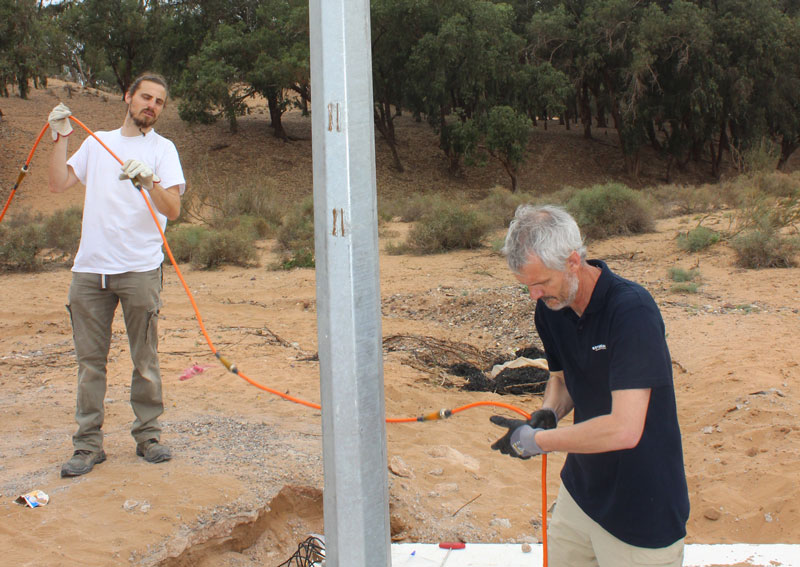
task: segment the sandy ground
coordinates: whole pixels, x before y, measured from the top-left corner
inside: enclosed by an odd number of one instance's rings
[[[63,268],[36,274],[0,274],[0,533],[1,565],[251,566],[281,564],[308,534],[322,531],[322,469],[320,412],[279,399],[226,372],[210,354],[173,268],[167,267],[159,338],[166,405],[163,440],[173,447],[174,460],[154,466],[135,456],[129,429],[133,418],[129,403],[129,352],[120,315],[115,322],[110,358],[105,428],[108,460],[83,478],[60,479],[60,465],[71,453],[76,371],[65,301],[71,273]],[[688,543],[800,543],[800,449],[799,408],[800,268],[746,271],[735,268],[731,251],[722,243],[696,255],[683,252],[675,245],[675,235],[695,225],[690,216],[660,220],[654,233],[593,243],[589,256],[605,259],[617,273],[646,285],[660,305],[668,331],[692,506]],[[385,348],[384,373],[387,415],[394,417],[414,416],[483,400],[503,401],[533,411],[541,402],[535,395],[509,396],[461,391],[462,380],[430,365],[419,370],[424,347],[445,339],[454,351],[474,349],[489,356],[536,344],[531,305],[499,256],[486,248],[427,257],[381,255],[382,333],[397,348]],[[487,421],[493,411],[479,407],[440,422],[387,425],[392,536],[397,541],[440,541],[507,542],[540,541],[540,462],[511,460],[488,450],[501,431]],[[260,266],[205,272],[181,266],[215,344],[249,376],[263,384],[305,399],[319,402],[314,271],[305,269],[276,273],[265,268],[274,260],[270,242],[263,242]],[[671,266],[700,269],[703,284],[699,294],[672,293],[667,271]],[[12,502],[16,496],[38,488],[51,496],[49,505],[34,510]],[[546,486],[551,502],[557,490],[563,455],[551,454]],[[38,177],[21,203],[51,206]],[[408,226],[396,222],[381,228],[382,244],[403,236]],[[210,368],[186,381],[178,378],[194,363]]]

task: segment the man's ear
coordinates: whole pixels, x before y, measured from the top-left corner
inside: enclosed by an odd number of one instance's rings
[[[131,100],[131,96],[129,91],[125,93],[124,100],[127,104],[130,104]]]
[[[572,273],[576,273],[581,264],[581,259],[580,254],[576,251],[574,251],[568,256],[566,264],[567,270]]]

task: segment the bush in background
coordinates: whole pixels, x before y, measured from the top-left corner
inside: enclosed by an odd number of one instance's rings
[[[21,271],[26,272],[35,271],[41,268],[42,262],[37,256],[44,246],[44,236],[41,225],[37,223],[28,223],[28,224],[0,226],[0,265],[10,271]]]
[[[48,218],[40,214],[34,215],[23,213],[5,219],[0,226],[0,267],[10,271],[36,271],[43,268],[46,264],[63,263],[71,259],[77,251],[80,240],[82,213],[80,207],[72,207],[65,210],[59,210]],[[48,253],[45,258],[43,252]]]
[[[447,203],[439,206],[425,214],[410,231],[408,238],[407,245],[410,250],[420,253],[436,253],[459,249],[470,249],[480,247],[483,239],[490,228],[490,224],[486,217],[473,210]]]
[[[481,200],[478,206],[483,214],[486,216],[492,228],[506,228],[514,217],[517,207],[523,204],[535,202],[533,194],[521,192],[517,193],[512,192],[504,187],[498,185],[493,187],[485,198]]]
[[[706,248],[716,243],[720,240],[720,236],[718,232],[703,226],[699,226],[684,233],[679,234],[677,240],[678,247],[689,252],[697,252]]]
[[[738,266],[751,269],[792,267],[796,265],[794,258],[800,251],[800,238],[783,236],[773,227],[765,226],[743,232],[732,239],[730,243],[736,254]]]
[[[313,197],[309,196],[292,209],[285,217],[279,230],[277,236],[278,249],[281,256],[279,267],[283,269],[291,269],[297,267],[314,267],[315,263],[314,252],[314,216]]]
[[[168,242],[173,256],[177,262],[189,262],[194,268],[211,269],[227,264],[242,266],[249,266],[258,258],[253,234],[245,229],[228,229],[218,230],[196,225],[188,225],[184,224],[177,226],[168,232]]]
[[[44,247],[59,250],[65,257],[74,257],[77,252],[80,242],[82,222],[82,208],[78,206],[74,206],[64,210],[57,211],[51,216],[45,219],[43,223],[43,227]]]
[[[670,287],[670,291],[677,293],[696,293],[699,288],[699,284],[697,280],[700,278],[700,274],[699,270],[695,268],[688,270],[676,267],[672,267],[668,271],[669,278],[676,283]]]
[[[610,183],[602,185],[596,185],[578,192],[567,202],[566,207],[573,216],[584,233],[589,238],[601,239],[612,236],[649,232],[653,230],[653,217],[645,198],[639,193],[620,183]]]

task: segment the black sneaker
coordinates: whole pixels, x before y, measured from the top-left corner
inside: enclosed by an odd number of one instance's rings
[[[102,449],[98,452],[78,449],[74,451],[73,456],[62,466],[61,473],[61,477],[73,477],[82,475],[91,471],[95,464],[103,463],[106,459],[106,454]]]
[[[144,442],[137,444],[136,451],[137,455],[144,458],[147,462],[154,463],[159,463],[167,461],[171,459],[171,451],[167,446],[160,444],[159,440],[155,439],[151,439]]]

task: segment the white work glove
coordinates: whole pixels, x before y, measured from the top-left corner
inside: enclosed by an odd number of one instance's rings
[[[133,159],[128,159],[122,167],[123,173],[118,177],[122,180],[127,179],[131,179],[137,187],[143,187],[149,191],[152,190],[154,183],[160,183],[160,178],[154,172],[151,167],[139,160]]]
[[[50,113],[48,117],[48,120],[52,137],[54,141],[58,140],[59,135],[65,137],[71,134],[73,131],[69,118],[71,116],[71,112],[67,106],[60,102]]]

